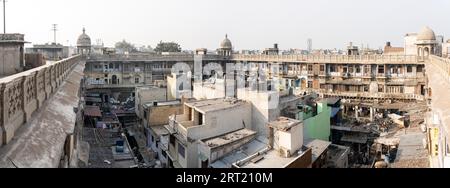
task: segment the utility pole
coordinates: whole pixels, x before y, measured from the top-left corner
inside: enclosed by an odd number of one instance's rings
[[[4,23],[4,34],[6,34],[6,0],[3,0],[3,15],[4,21],[3,19]]]
[[[57,24],[52,24],[53,28],[52,26],[52,30],[54,33],[54,44],[58,44],[56,42],[56,38]]]
[[[312,40],[313,39],[309,38],[307,40],[307,49],[310,54],[312,51]]]

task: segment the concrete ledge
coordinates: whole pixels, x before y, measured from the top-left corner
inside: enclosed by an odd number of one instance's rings
[[[79,95],[80,83],[83,76],[84,62],[80,62],[76,66],[57,90],[54,95],[50,96],[48,100],[43,103],[41,108],[36,111],[32,116],[30,121],[20,127],[15,133],[15,137],[6,145],[0,148],[0,167],[12,168],[16,167],[23,168],[55,168],[59,167],[61,157],[64,153],[65,142],[68,135],[73,134],[76,120],[76,114],[73,107],[77,107],[79,102]]]

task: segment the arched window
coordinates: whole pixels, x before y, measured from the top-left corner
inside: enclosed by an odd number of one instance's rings
[[[112,77],[112,84],[119,84],[118,81],[117,77],[118,76],[114,75]]]
[[[426,57],[428,57],[430,53],[430,49],[427,47],[425,47],[424,50],[424,54],[422,54]]]

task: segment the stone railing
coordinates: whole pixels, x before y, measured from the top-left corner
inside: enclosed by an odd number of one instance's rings
[[[9,143],[13,137],[17,129],[24,124],[30,121],[31,115],[41,107],[46,100],[50,98],[52,94],[56,92],[58,88],[63,82],[72,70],[81,59],[81,56],[73,56],[73,57],[56,62],[50,63],[33,69],[0,79],[0,99],[0,146]]]
[[[397,63],[401,64],[408,63],[422,63],[421,59],[414,55],[360,55],[358,56],[354,55],[348,56],[350,55],[247,55],[235,54],[232,56],[232,60],[243,61],[258,61],[281,62],[303,62],[326,63],[370,63],[374,64]]]

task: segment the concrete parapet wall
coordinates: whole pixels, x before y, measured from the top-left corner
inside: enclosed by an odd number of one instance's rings
[[[6,77],[0,79],[0,146],[8,144],[14,136],[15,131],[21,126],[30,120],[32,114],[39,109],[42,105],[57,89],[75,66],[80,60],[81,56],[73,56],[73,57],[39,67],[20,73]]]

